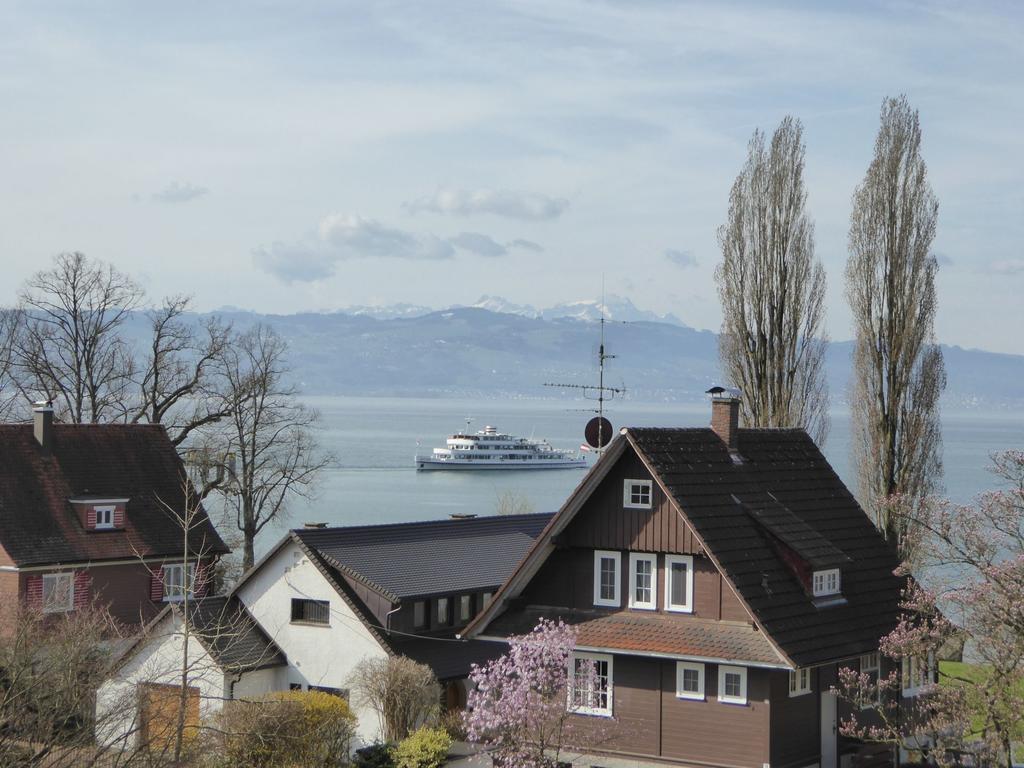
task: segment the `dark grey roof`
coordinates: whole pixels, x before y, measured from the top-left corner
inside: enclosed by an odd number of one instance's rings
[[[740,499],[735,494],[731,497],[745,509],[764,528],[815,568],[826,568],[842,566],[850,562],[850,558],[788,508],[779,502],[771,492],[762,494],[749,494]]]
[[[502,584],[529,549],[554,514],[550,513],[533,513],[393,524],[293,530],[292,534],[338,569],[376,589],[391,599],[492,588]]]
[[[262,629],[237,597],[209,597],[188,603],[189,613],[193,628],[203,645],[222,669],[237,672],[286,665],[285,654]]]
[[[393,643],[394,652],[430,667],[437,679],[442,680],[468,677],[473,664],[482,665],[504,654],[508,649],[507,643],[479,640],[457,640],[445,638],[422,637],[420,638],[406,638]]]

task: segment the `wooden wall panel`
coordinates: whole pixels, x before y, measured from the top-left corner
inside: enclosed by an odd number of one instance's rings
[[[789,672],[780,670],[769,672],[771,697],[771,768],[789,768],[817,763],[820,757],[819,729],[820,725],[819,702],[821,687],[817,670],[812,670],[811,693],[795,697],[789,697]]]
[[[717,665],[708,664],[705,668],[705,701],[678,699],[675,695],[675,664],[666,661],[662,667],[662,727],[661,756],[666,759],[700,762],[708,765],[759,768],[769,761],[770,701],[769,673],[764,670],[748,669],[748,703],[745,707],[717,702]]]

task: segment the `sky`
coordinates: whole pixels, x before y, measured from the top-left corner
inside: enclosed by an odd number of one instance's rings
[[[202,311],[230,306],[281,314],[403,302],[436,307],[473,303],[484,293],[538,306],[598,297],[602,287],[656,313],[673,313],[695,327],[716,330],[721,322],[713,274],[720,257],[716,236],[753,130],[771,131],[787,113],[804,121],[808,210],[815,223],[816,252],[828,274],[828,331],[835,340],[853,335],[843,288],[851,196],[870,162],[882,98],[904,92],[921,116],[924,155],[940,209],[934,251],[940,262],[937,336],[945,343],[1024,355],[1024,140],[1024,3],[808,3],[554,0],[407,2],[98,2],[0,3],[0,232],[0,303],[13,303],[20,283],[62,251],[81,251],[136,276],[152,300],[185,292]]]

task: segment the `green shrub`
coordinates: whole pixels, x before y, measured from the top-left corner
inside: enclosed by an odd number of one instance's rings
[[[355,768],[394,768],[394,746],[381,743],[376,743],[356,750],[353,764]]]
[[[421,727],[397,745],[394,752],[395,768],[440,768],[445,762],[453,740],[443,728]]]

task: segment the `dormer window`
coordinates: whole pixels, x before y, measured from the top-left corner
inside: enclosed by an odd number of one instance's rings
[[[839,569],[830,569],[826,570],[813,571],[812,584],[812,593],[815,598],[835,596],[840,594],[841,582]]]
[[[628,479],[624,481],[623,502],[624,508],[652,509],[652,481],[648,480],[640,480]]]
[[[99,530],[102,529],[114,529],[114,518],[115,506],[95,506],[96,519],[95,528]]]

